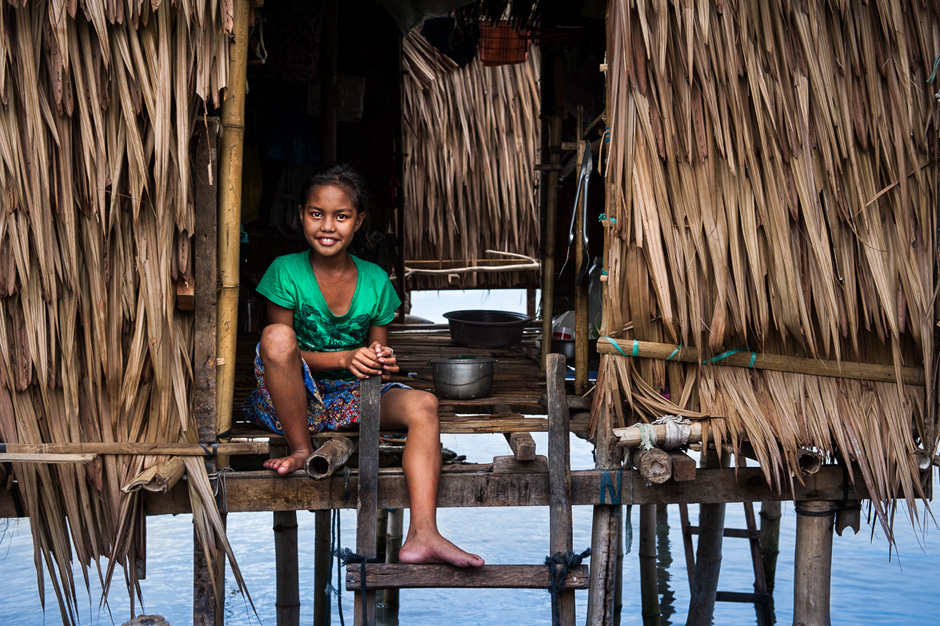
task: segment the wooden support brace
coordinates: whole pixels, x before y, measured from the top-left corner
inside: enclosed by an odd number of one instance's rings
[[[697,465],[694,459],[693,459],[683,452],[676,450],[668,451],[669,458],[671,463],[673,480],[678,481],[691,481],[695,479]]]
[[[542,455],[538,455],[532,461],[519,461],[513,456],[498,456],[493,458],[493,474],[520,473],[549,473],[549,462],[548,458]]]
[[[379,429],[380,415],[380,399],[381,379],[376,375],[361,381],[359,472],[357,509],[357,553],[366,560],[375,558],[377,551],[376,541],[377,523],[376,513],[377,507]],[[360,590],[355,595],[355,626],[375,626],[375,591],[367,591],[364,598]],[[359,564],[351,564],[346,570],[359,569]]]
[[[477,568],[457,568],[447,565],[366,564],[366,585],[368,589],[409,588],[506,588],[547,589],[551,583],[548,567],[544,565],[487,565]],[[567,590],[586,589],[588,581],[588,566],[582,565],[569,569],[565,585]],[[349,566],[346,575],[346,590],[360,590],[360,566]]]
[[[565,391],[565,357],[558,354],[548,354],[546,362],[546,375],[548,402],[549,436],[548,441],[549,483],[550,501],[549,505],[550,517],[550,550],[551,554],[562,553],[570,553],[572,549],[572,521],[571,498],[569,411]],[[558,612],[560,626],[575,626],[575,599],[573,591],[564,591],[557,594]]]
[[[522,462],[535,460],[536,456],[536,444],[531,434],[527,432],[514,432],[506,434],[511,449],[512,449],[515,459]]]

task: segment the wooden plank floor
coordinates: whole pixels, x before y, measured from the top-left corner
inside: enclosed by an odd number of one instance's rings
[[[464,356],[487,357],[498,359],[493,386],[488,397],[470,400],[440,399],[442,433],[543,432],[547,430],[547,419],[540,417],[546,414],[545,397],[546,392],[545,375],[540,369],[538,359],[540,355],[535,343],[538,328],[526,329],[522,343],[505,348],[472,348],[458,345],[451,341],[446,325],[414,326],[391,325],[388,342],[395,349],[400,370],[391,380],[434,393],[430,360]],[[233,437],[270,436],[246,423],[240,409],[245,397],[254,389],[253,362],[256,336],[241,336],[238,349]],[[576,419],[577,412],[586,410],[587,403],[572,399],[572,431],[581,434],[586,430],[586,419]]]

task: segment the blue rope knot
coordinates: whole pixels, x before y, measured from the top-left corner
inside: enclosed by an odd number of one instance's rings
[[[545,558],[545,563],[549,568],[551,584],[548,590],[551,594],[552,626],[559,626],[560,620],[558,601],[558,594],[565,590],[565,583],[569,569],[579,566],[583,559],[590,556],[591,550],[589,548],[578,554],[571,552],[557,552]]]
[[[367,591],[366,576],[366,563],[376,563],[380,562],[378,558],[367,558],[362,555],[358,554],[347,548],[341,548],[334,553],[343,566],[353,563],[360,563],[360,590],[362,595],[360,599],[362,610],[362,624],[367,624],[367,610],[368,608],[365,595]]]

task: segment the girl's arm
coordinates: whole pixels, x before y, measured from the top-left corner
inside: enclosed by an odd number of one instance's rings
[[[370,348],[364,347],[353,350],[326,352],[315,352],[301,351],[302,357],[312,372],[342,369],[346,369],[359,378],[365,378],[371,375],[382,375],[387,378],[388,372],[397,371],[397,366],[390,370],[388,365],[394,366],[394,356],[391,356],[391,364],[384,355],[385,350],[380,351],[376,350],[372,336],[372,329],[381,328],[384,332],[385,341],[387,338],[387,330],[383,327],[371,327],[367,338]],[[293,328],[294,311],[268,301],[267,310],[269,324],[283,324]],[[386,350],[391,354],[390,349]]]

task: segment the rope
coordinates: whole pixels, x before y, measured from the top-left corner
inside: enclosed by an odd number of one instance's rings
[[[666,430],[664,442],[661,447],[666,450],[672,450],[688,443],[691,432],[691,421],[680,416],[674,415],[666,415],[659,418],[652,423],[654,425],[664,425]]]
[[[565,590],[567,577],[569,569],[580,565],[583,559],[590,556],[591,551],[590,547],[579,554],[571,552],[557,552],[545,558],[545,563],[549,568],[551,583],[548,590],[551,596],[552,618],[552,626],[560,626],[560,619],[558,601],[558,594]]]
[[[219,504],[220,513],[224,514],[227,513],[227,491],[225,481],[226,475],[235,471],[229,466],[228,466],[219,469],[215,472],[206,475],[210,481],[215,480],[215,485],[213,490],[213,494]],[[221,498],[218,497],[221,492]]]
[[[648,450],[652,449],[655,445],[657,441],[657,436],[651,425],[644,423],[638,423],[636,426],[640,434],[641,440],[640,445],[643,449]]]
[[[348,565],[352,563],[360,563],[360,593],[361,591],[360,603],[362,610],[362,625],[367,624],[368,606],[366,599],[367,586],[366,581],[366,563],[379,563],[378,558],[367,558],[352,551],[347,548],[343,548],[336,552],[338,560],[341,565]]]

